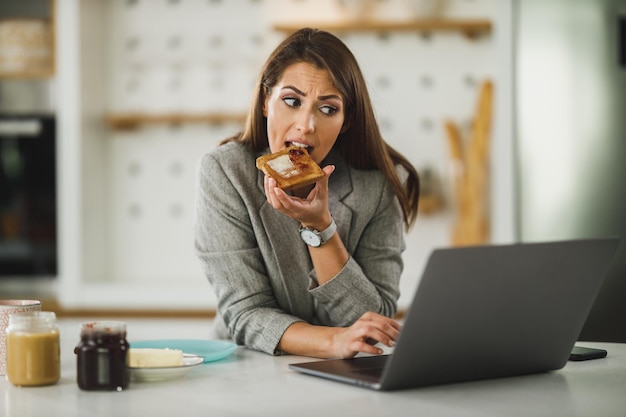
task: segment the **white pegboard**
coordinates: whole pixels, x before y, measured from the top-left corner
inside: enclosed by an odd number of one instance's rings
[[[193,112],[225,110],[236,111],[242,108],[241,96],[246,97],[256,78],[256,68],[260,65],[258,52],[263,50],[263,33],[267,30],[262,21],[258,18],[263,1],[231,1],[181,0],[174,1],[116,0],[109,2],[110,42],[108,50],[111,73],[111,109],[116,111]]]
[[[173,279],[184,281],[198,276],[199,266],[193,250],[193,219],[196,166],[199,156],[218,145],[212,137],[228,134],[225,128],[216,129],[204,126],[182,126],[177,128],[147,128],[135,133],[122,133],[110,138],[110,173],[109,194],[114,197],[109,200],[109,229],[111,246],[110,257],[110,276],[117,280],[127,280],[145,282],[167,282]]]
[[[284,35],[271,29],[274,22],[299,22],[342,19],[346,16],[338,0],[112,0],[107,3],[103,17],[106,27],[102,52],[105,56],[106,111],[183,112],[246,111],[260,66]],[[128,132],[109,132],[105,140],[106,152],[98,154],[106,159],[102,188],[107,195],[106,248],[99,257],[105,257],[103,279],[114,282],[180,284],[204,282],[193,248],[193,219],[196,165],[201,155],[238,129],[237,125],[208,126],[191,124],[177,127],[151,126]],[[449,171],[448,149],[442,123],[446,117],[467,126],[473,114],[479,82],[494,73],[493,45],[489,35],[472,40],[457,32],[409,33],[405,32],[341,34],[358,59],[367,81],[379,121],[386,139],[420,169],[433,167],[447,184]],[[401,305],[409,301],[430,249],[449,244],[451,212],[447,211],[430,217],[422,217],[407,238]],[[455,17],[494,18],[494,0],[447,0],[445,14]],[[374,16],[381,19],[407,19],[417,0],[375,0],[373,4]],[[101,221],[83,213],[84,223]]]

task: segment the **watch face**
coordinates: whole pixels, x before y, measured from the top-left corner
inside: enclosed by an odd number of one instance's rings
[[[312,231],[307,229],[303,229],[300,233],[302,240],[308,245],[313,247],[317,247],[321,245],[321,239],[317,234]]]

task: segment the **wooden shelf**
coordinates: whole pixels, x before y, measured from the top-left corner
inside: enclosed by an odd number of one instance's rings
[[[177,125],[189,123],[219,124],[226,123],[242,123],[245,119],[246,113],[238,113],[215,112],[213,113],[116,113],[109,114],[105,116],[105,123],[113,129],[122,130],[134,129],[142,125],[151,124],[164,124]]]
[[[54,69],[50,68],[45,70],[26,70],[18,72],[0,72],[0,79],[7,80],[15,80],[17,79],[24,80],[31,79],[29,80],[39,79],[46,80],[54,77],[55,73]]]
[[[463,33],[469,38],[473,38],[483,33],[491,32],[492,24],[490,20],[486,19],[419,19],[421,20],[403,21],[379,21],[373,20],[351,21],[326,22],[279,23],[274,25],[275,30],[288,33],[292,33],[303,27],[313,27],[337,33],[374,31],[383,32],[423,32],[446,31],[455,31]]]

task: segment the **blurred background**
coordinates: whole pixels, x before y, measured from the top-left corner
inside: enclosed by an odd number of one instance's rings
[[[626,235],[626,199],[621,184],[624,179],[624,133],[626,0],[22,0],[0,2],[0,297],[45,297],[65,312],[108,311],[212,313],[217,302],[193,252],[193,214],[196,166],[201,156],[241,128],[258,72],[269,53],[288,33],[305,26],[324,28],[340,36],[353,51],[366,77],[381,128],[388,142],[408,157],[422,175],[420,218],[408,235],[400,307],[407,309],[430,251],[436,247]],[[626,254],[622,246],[584,332],[587,338],[626,340],[624,296],[626,292]]]

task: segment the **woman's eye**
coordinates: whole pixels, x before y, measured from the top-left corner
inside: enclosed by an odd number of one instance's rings
[[[300,100],[296,99],[298,98],[287,97],[282,100],[290,107],[296,107],[300,105]]]
[[[338,109],[332,106],[326,105],[321,107],[320,106],[320,111],[325,114],[327,115],[331,115],[335,114],[338,110]]]

